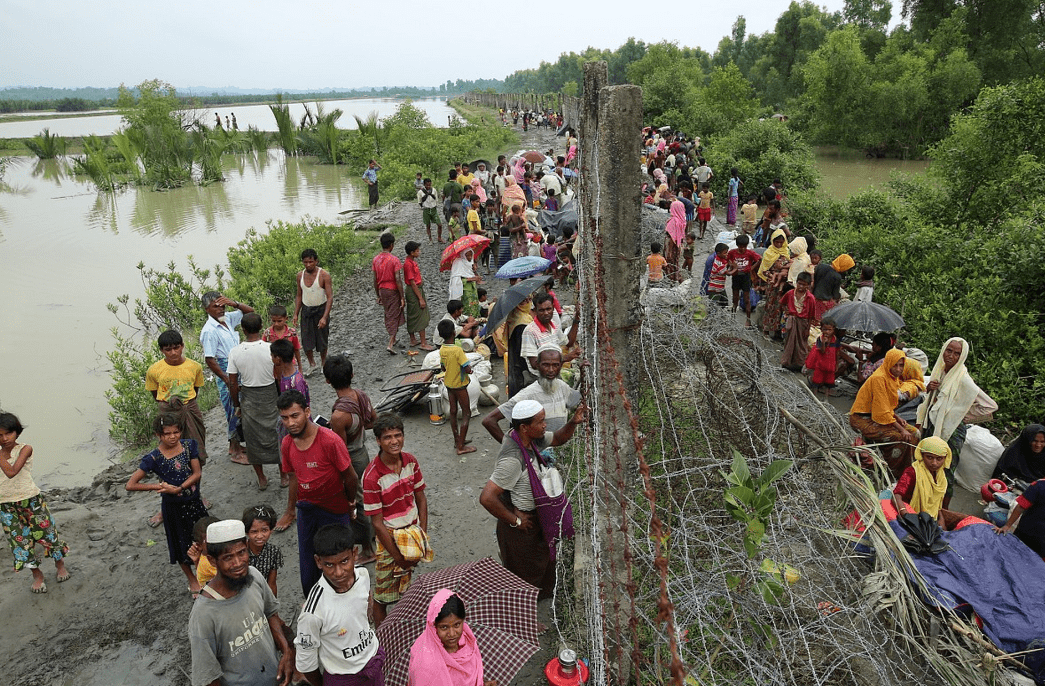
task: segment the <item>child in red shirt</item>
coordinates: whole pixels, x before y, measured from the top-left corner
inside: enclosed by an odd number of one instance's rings
[[[285,307],[280,305],[271,305],[268,309],[271,326],[262,334],[262,340],[270,343],[277,340],[286,339],[292,343],[294,350],[294,366],[295,370],[301,369],[301,344],[296,331],[293,327],[287,326],[287,312]]]
[[[733,306],[732,311],[736,312],[740,302],[741,294],[743,294],[744,306],[746,317],[746,326],[751,327],[751,301],[750,292],[752,287],[751,272],[754,267],[759,264],[761,257],[758,253],[748,248],[750,237],[742,234],[736,238],[737,248],[727,252],[726,259],[730,266],[734,271],[732,278]]]

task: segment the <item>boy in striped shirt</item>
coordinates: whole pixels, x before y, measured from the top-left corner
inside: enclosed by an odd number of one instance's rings
[[[726,277],[732,273],[726,258],[728,247],[725,243],[718,243],[715,247],[715,256],[710,269],[707,295],[712,302],[724,307],[728,306],[728,299],[725,292]]]
[[[424,478],[416,458],[402,450],[404,442],[404,426],[400,417],[394,414],[382,414],[374,421],[373,431],[380,447],[377,457],[370,462],[363,474],[364,510],[371,519],[377,540],[376,580],[373,615],[375,626],[379,626],[385,617],[387,605],[397,602],[409,587],[413,567],[420,561],[431,561],[434,555],[427,538],[428,512]]]

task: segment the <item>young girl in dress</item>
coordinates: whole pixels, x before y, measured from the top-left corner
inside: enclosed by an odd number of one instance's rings
[[[55,561],[58,584],[68,580],[72,574],[66,569],[64,558],[68,555],[68,547],[61,538],[44,500],[31,475],[33,450],[32,446],[16,442],[24,428],[16,416],[3,411],[0,415],[0,469],[4,473],[0,480],[0,522],[11,546],[14,558],[14,572],[28,566],[35,580],[30,590],[34,593],[46,593],[47,589],[35,550],[36,543],[44,547],[46,555]]]
[[[158,439],[157,448],[142,457],[139,465],[126,484],[126,491],[152,491],[161,493],[161,509],[168,548],[170,563],[179,565],[188,580],[188,591],[195,596],[200,592],[200,585],[190,566],[192,561],[187,552],[193,544],[193,528],[198,519],[209,515],[200,495],[199,485],[201,474],[197,444],[194,439],[182,439],[181,417],[172,413],[163,413],[154,418],[154,433]],[[140,483],[151,472],[159,478],[159,483]]]
[[[277,521],[276,511],[268,505],[260,505],[245,509],[242,516],[242,521],[247,533],[247,544],[249,556],[249,564],[257,569],[267,581],[273,595],[277,595],[277,570],[284,565],[281,549],[268,541]]]

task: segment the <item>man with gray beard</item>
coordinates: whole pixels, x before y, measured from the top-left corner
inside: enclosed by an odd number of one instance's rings
[[[539,374],[537,381],[527,386],[506,402],[495,409],[483,419],[483,425],[494,439],[499,443],[503,441],[504,433],[499,424],[500,420],[511,416],[513,407],[523,400],[535,400],[544,407],[548,431],[554,432],[566,424],[574,409],[581,401],[580,393],[571,387],[559,377],[563,362],[563,356],[558,344],[546,344],[539,349],[537,355],[537,370]]]
[[[294,649],[283,634],[283,623],[277,613],[278,603],[261,573],[249,565],[245,528],[241,520],[225,520],[208,525],[206,555],[216,569],[216,575],[203,589],[189,616],[188,631],[191,656],[191,686],[285,686],[290,683],[293,673]]]

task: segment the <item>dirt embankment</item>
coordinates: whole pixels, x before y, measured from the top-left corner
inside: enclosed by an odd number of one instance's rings
[[[0,682],[25,686],[76,684],[80,686],[180,686],[189,683],[190,658],[185,626],[192,601],[179,567],[168,564],[164,530],[148,528],[145,520],[159,508],[159,498],[151,493],[128,494],[122,487],[137,464],[113,466],[97,476],[91,485],[49,493],[48,500],[61,531],[72,549],[68,561],[73,579],[58,585],[49,559],[43,563],[49,591],[46,595],[29,594],[30,574],[13,574],[6,563],[0,578],[0,614],[13,620],[0,634]],[[406,417],[407,451],[417,456],[427,481],[431,532],[437,558],[421,572],[497,554],[493,520],[479,504],[478,497],[491,472],[498,447],[475,417],[469,433],[479,451],[463,457],[455,455],[449,426],[431,426],[424,408],[417,406]],[[407,355],[390,356],[384,349],[387,341],[369,270],[360,270],[339,287],[333,309],[330,351],[348,353],[355,364],[355,385],[377,401],[384,395],[378,390],[388,378],[411,367]],[[204,470],[202,491],[216,517],[239,517],[245,507],[266,503],[280,512],[286,507],[286,490],[279,489],[274,467],[268,467],[271,487],[259,493],[252,468],[232,464],[224,454],[225,419],[219,407],[205,416],[212,458]],[[446,276],[437,270],[442,244],[429,245],[415,204],[399,204],[389,221],[409,226],[396,245],[399,256],[406,239],[423,242],[421,263],[434,323],[442,314],[447,299]],[[292,529],[271,539],[282,549],[286,563],[278,575],[281,616],[290,622],[303,600],[298,579],[296,532]],[[554,630],[542,637],[549,645],[534,657],[515,681],[517,685],[543,683],[542,666],[556,651]],[[335,395],[319,373],[308,378],[314,412],[329,416]],[[546,130],[538,133],[523,134],[523,147],[560,150],[563,139]],[[487,278],[491,295],[496,296],[507,283]],[[543,622],[550,624],[546,604],[542,603]],[[376,454],[376,445],[371,438],[371,455]]]

